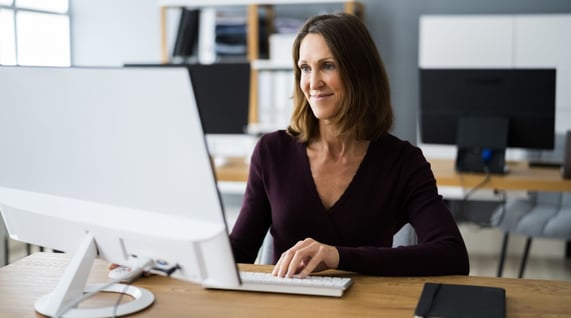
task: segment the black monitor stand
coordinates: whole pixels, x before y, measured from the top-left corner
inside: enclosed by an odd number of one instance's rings
[[[464,117],[459,119],[457,134],[457,145],[456,170],[460,172],[492,173],[497,174],[504,174],[508,172],[505,165],[505,150],[507,146],[508,134],[508,119],[499,117]]]

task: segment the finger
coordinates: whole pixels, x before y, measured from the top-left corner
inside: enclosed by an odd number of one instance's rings
[[[274,266],[272,273],[274,276],[278,276],[280,268],[282,264],[284,256],[284,254],[282,254]]]
[[[281,277],[283,277],[285,272],[287,271],[287,267],[289,262],[289,250],[288,250],[281,254],[281,255],[279,259],[276,263],[272,272],[274,276]]]
[[[294,277],[292,276],[297,275],[302,271],[307,271],[311,272],[311,269],[307,269],[307,265],[310,260],[314,258],[316,252],[321,244],[316,241],[312,239],[306,239],[296,250],[290,262],[286,276],[289,277]]]
[[[321,245],[318,246],[312,250],[312,255],[311,257],[305,266],[298,274],[299,277],[303,278],[309,275],[315,271],[316,271],[316,268],[324,262],[325,254],[325,247]]]
[[[296,254],[292,260],[292,263],[297,263],[298,265],[294,274],[300,277],[305,277],[315,271],[318,265],[320,265],[323,261],[324,254],[322,250],[323,250],[324,245],[318,242],[313,240],[310,244],[303,248],[298,250]],[[288,275],[292,274],[288,271]]]
[[[285,277],[291,278],[292,277],[305,268],[304,257],[305,253],[305,249],[301,249],[294,252],[286,272]]]
[[[284,277],[287,273],[289,270],[291,261],[294,255],[296,250],[305,245],[304,241],[307,241],[306,240],[297,242],[294,246],[286,251],[281,255],[272,272],[274,276],[280,277]]]

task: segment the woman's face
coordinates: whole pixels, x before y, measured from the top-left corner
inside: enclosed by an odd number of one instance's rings
[[[337,62],[334,58],[322,35],[310,33],[302,41],[300,45],[298,66],[301,72],[300,87],[309,103],[315,117],[321,120],[331,119],[337,114],[339,105],[342,99],[344,92],[344,87]]]

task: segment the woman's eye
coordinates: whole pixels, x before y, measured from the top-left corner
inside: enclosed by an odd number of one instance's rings
[[[326,70],[334,70],[335,68],[335,64],[331,63],[325,63],[323,67]]]
[[[306,65],[300,65],[299,67],[302,73],[308,73],[310,70],[310,68]]]

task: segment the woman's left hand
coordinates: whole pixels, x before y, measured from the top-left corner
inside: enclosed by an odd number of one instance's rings
[[[296,275],[303,278],[313,272],[321,271],[327,269],[337,269],[339,262],[339,254],[337,248],[329,245],[323,244],[311,238],[300,241],[292,247],[283,253],[273,269],[272,274],[278,277],[292,277]]]

